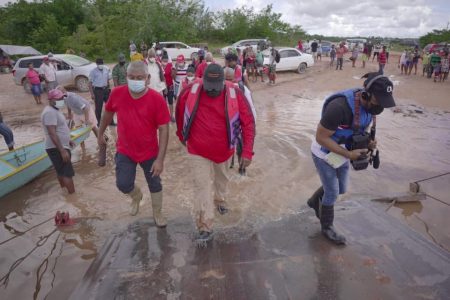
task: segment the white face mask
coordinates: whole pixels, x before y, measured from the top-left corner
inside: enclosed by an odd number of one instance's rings
[[[149,58],[149,62],[153,63],[157,60],[155,58]]]
[[[99,65],[97,66],[99,70],[103,70],[103,65]]]
[[[55,107],[59,109],[60,109],[64,108],[65,104],[65,101],[63,100],[57,100],[59,101],[55,101]]]
[[[195,79],[195,76],[188,76],[186,77],[190,83],[192,81]]]
[[[146,86],[146,82],[142,80],[133,80],[127,79],[128,83],[128,87],[130,91],[134,93],[138,93],[142,92],[145,88]]]

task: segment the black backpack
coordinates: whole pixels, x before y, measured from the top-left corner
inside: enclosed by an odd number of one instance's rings
[[[276,63],[279,63],[281,58],[279,53],[276,49],[275,52],[275,59]]]

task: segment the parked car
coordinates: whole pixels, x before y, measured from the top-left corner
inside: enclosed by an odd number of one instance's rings
[[[160,42],[159,44],[162,48],[166,50],[168,54],[172,59],[177,59],[175,58],[179,55],[183,55],[186,59],[191,59],[191,60],[196,57],[200,48],[191,47],[181,42],[177,42],[176,41],[172,42]]]
[[[238,41],[233,44],[229,46],[224,47],[220,50],[222,55],[225,56],[225,55],[228,51],[229,48],[236,49],[240,48],[242,52],[247,46],[248,45],[252,46],[253,49],[256,53],[258,45],[258,44],[262,42],[267,45],[268,41],[267,39],[245,39],[247,40],[242,40]]]
[[[312,55],[306,53],[302,53],[302,52],[295,48],[287,47],[274,47],[278,51],[280,55],[280,62],[276,64],[276,71],[296,71],[299,73],[304,73],[308,67],[314,66],[314,61]],[[269,64],[270,54],[270,50],[263,51],[264,59],[264,64]]]
[[[54,58],[57,64],[57,69],[56,76],[59,84],[65,86],[74,86],[81,92],[87,92],[89,89],[89,74],[92,69],[96,68],[96,64],[84,58],[75,55],[67,54],[55,54]],[[23,86],[26,92],[31,93],[30,86],[26,77],[29,63],[33,63],[34,68],[37,70],[42,64],[43,59],[46,55],[41,55],[39,56],[35,56],[20,58],[16,63],[13,69],[13,75],[15,83]]]

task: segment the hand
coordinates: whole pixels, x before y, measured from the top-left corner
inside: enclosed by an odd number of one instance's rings
[[[64,150],[60,151],[60,153],[62,157],[63,162],[66,163],[70,162],[70,156],[67,150],[66,149],[62,149]]]
[[[154,162],[150,171],[152,173],[152,177],[155,177],[160,175],[163,171],[164,166],[163,165],[163,160],[157,159]]]
[[[95,101],[95,97],[92,93],[91,95],[91,99]]]
[[[107,143],[106,139],[104,134],[99,134],[97,140],[97,142],[99,146],[104,145],[108,144]]]
[[[368,149],[354,149],[356,150],[349,151],[349,155],[348,158],[353,161],[355,161],[367,155]]]
[[[249,167],[252,161],[251,160],[246,158],[242,158],[242,166],[245,168]]]
[[[75,142],[71,140],[70,142],[69,140],[69,144],[71,148],[75,148],[76,147],[76,143]]]
[[[371,140],[368,145],[369,150],[375,150],[377,147],[377,140],[375,139],[376,140]]]

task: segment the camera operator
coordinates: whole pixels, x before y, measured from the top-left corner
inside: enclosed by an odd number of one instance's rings
[[[321,230],[324,236],[336,244],[345,244],[345,237],[335,231],[333,226],[334,214],[334,204],[337,199],[338,195],[346,192],[350,162],[355,170],[365,169],[372,161],[375,168],[379,167],[379,159],[376,147],[375,130],[376,116],[386,108],[394,107],[395,103],[392,95],[393,89],[393,83],[386,77],[377,72],[364,74],[363,78],[367,78],[364,82],[364,88],[348,89],[329,96],[325,101],[322,110],[322,116],[317,128],[316,139],[312,144],[311,148],[313,160],[320,178],[322,185],[307,202],[309,207],[313,208],[321,224]],[[373,124],[369,135],[368,131],[370,124]],[[371,155],[376,151],[376,156]]]

